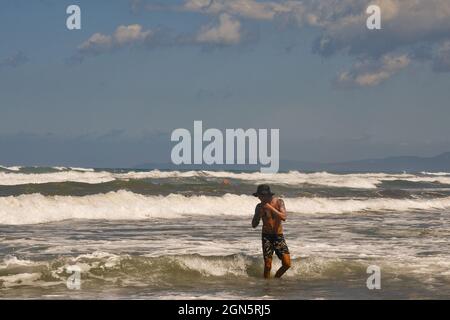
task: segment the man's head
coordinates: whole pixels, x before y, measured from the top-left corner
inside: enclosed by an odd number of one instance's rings
[[[269,185],[264,184],[257,186],[257,191],[254,193],[253,194],[254,196],[259,198],[261,202],[265,203],[271,201],[274,194],[274,193],[271,192],[270,187]]]

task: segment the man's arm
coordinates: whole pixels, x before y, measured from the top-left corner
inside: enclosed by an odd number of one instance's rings
[[[282,221],[286,221],[287,216],[285,207],[284,202],[282,199],[278,199],[278,205],[280,209],[279,210],[275,208],[271,205],[270,204],[266,204],[265,207],[269,209],[277,215]]]
[[[255,212],[252,221],[252,227],[255,228],[258,226],[261,218],[260,211],[260,204],[258,204],[255,209]]]

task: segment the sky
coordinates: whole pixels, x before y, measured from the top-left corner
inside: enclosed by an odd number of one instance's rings
[[[139,164],[170,162],[170,133],[177,128],[193,130],[193,120],[202,120],[204,128],[280,128],[280,159],[329,162],[403,155],[432,156],[450,150],[450,0],[413,1],[409,0],[265,0],[170,0],[162,1],[140,0],[39,0],[0,0],[0,165],[61,165],[95,167],[131,167]],[[381,30],[368,30],[366,9],[371,3],[381,7]],[[81,7],[81,30],[68,30],[66,9],[70,4]]]

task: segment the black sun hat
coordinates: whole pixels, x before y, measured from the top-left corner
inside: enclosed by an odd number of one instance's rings
[[[252,194],[256,197],[261,196],[271,195],[272,196],[275,194],[271,192],[270,187],[269,185],[264,184],[257,186],[257,191],[254,193]]]

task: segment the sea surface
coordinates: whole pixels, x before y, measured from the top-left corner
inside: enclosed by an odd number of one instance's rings
[[[450,173],[358,173],[346,174],[289,172],[274,174],[236,172],[111,170],[57,167],[0,167],[0,298],[27,299],[348,299],[450,299]],[[251,195],[259,183],[269,183],[276,194],[284,199],[288,212],[288,218],[284,225],[285,236],[292,256],[292,266],[282,279],[262,279],[263,263],[261,248],[261,227],[251,229],[251,219],[258,199]],[[380,289],[368,290],[368,266],[379,266],[381,273]],[[278,259],[274,256],[273,274],[280,265]]]

